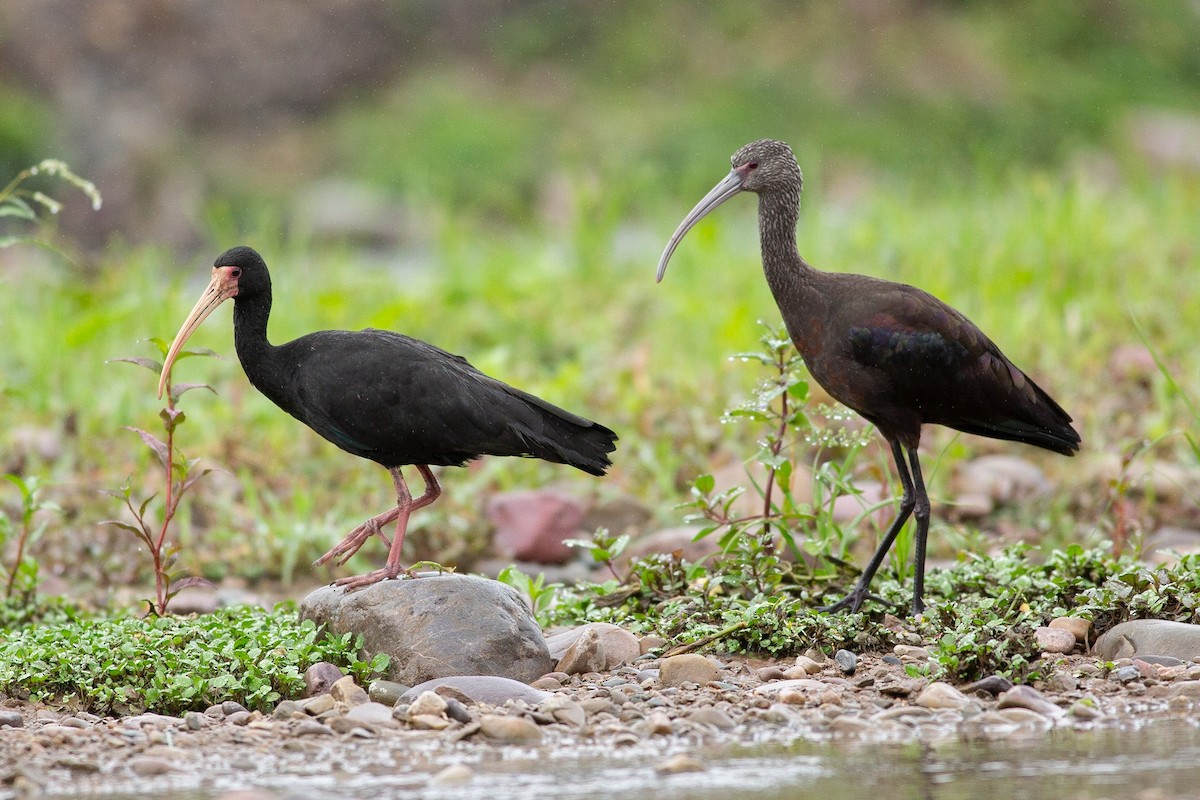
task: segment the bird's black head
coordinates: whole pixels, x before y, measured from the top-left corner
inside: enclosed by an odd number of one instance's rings
[[[214,268],[222,268],[236,285],[235,297],[247,298],[270,290],[270,276],[264,260],[254,249],[246,246],[239,246],[227,250],[214,260]]]
[[[802,185],[802,174],[796,159],[789,145],[781,141],[765,139],[747,144],[734,153],[730,160],[733,170],[741,176],[740,190],[758,193],[782,189],[793,189]]]

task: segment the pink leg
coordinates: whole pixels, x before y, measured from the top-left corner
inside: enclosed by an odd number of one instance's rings
[[[425,492],[419,498],[413,499],[399,468],[393,468],[391,472],[397,492],[397,509],[368,521],[367,525],[378,520],[378,524],[383,524],[382,517],[396,520],[396,532],[390,543],[388,558],[384,568],[358,576],[351,576],[334,581],[334,585],[343,586],[349,591],[367,586],[382,580],[397,578],[403,570],[400,565],[401,551],[409,517],[413,510],[429,505],[440,496],[441,488],[428,465],[416,465],[426,485]],[[338,562],[343,563],[372,533],[357,534],[362,540]],[[355,538],[358,528],[333,550],[341,548]],[[386,538],[381,531],[377,531],[382,538]]]

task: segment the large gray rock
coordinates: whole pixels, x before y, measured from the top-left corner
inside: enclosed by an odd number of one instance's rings
[[[440,677],[466,675],[496,675],[527,683],[550,671],[554,666],[540,629],[517,592],[504,584],[479,577],[447,574],[400,580],[386,580],[349,593],[338,587],[326,586],[313,591],[301,602],[300,615],[338,635],[349,631],[363,636],[363,649],[369,658],[382,651],[392,657],[387,679],[412,686]]]
[[[1118,624],[1099,637],[1093,648],[1093,654],[1107,660],[1148,656],[1166,656],[1188,661],[1200,654],[1200,625],[1161,620],[1147,619],[1130,621]]]

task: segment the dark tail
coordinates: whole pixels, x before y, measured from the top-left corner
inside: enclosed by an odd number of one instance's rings
[[[571,413],[531,394],[506,386],[509,393],[524,400],[530,413],[511,418],[512,429],[520,438],[528,455],[556,463],[566,464],[597,476],[603,475],[612,463],[608,455],[615,450],[618,437],[614,431],[600,424]]]
[[[608,455],[615,450],[617,435],[611,430],[597,423],[589,422],[588,427],[582,427],[568,422],[556,420],[557,424],[548,427],[540,437],[528,436],[532,456],[553,462],[566,464],[597,476],[604,475],[612,463]]]
[[[1013,404],[1011,417],[986,420],[970,420],[953,426],[959,430],[998,439],[1015,441],[1039,447],[1067,456],[1073,456],[1081,447],[1081,437],[1071,424],[1072,419],[1068,413],[1042,389],[1026,376],[1026,393],[1021,399],[1025,401]]]

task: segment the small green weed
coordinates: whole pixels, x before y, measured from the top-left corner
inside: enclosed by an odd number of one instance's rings
[[[56,504],[43,498],[41,481],[35,477],[22,478],[16,475],[7,475],[3,477],[17,487],[21,495],[21,507],[20,522],[15,526],[7,515],[0,514],[0,552],[5,552],[10,542],[15,538],[16,544],[11,563],[4,563],[3,567],[7,575],[4,594],[5,601],[11,601],[15,591],[22,597],[31,598],[37,589],[39,566],[38,561],[28,554],[28,550],[46,529],[49,523],[45,516],[46,512],[60,514],[62,509]],[[40,511],[42,518],[38,519]]]
[[[299,696],[304,688],[303,671],[318,661],[332,661],[363,684],[388,666],[386,654],[367,662],[356,656],[362,642],[350,634],[320,638],[312,621],[300,621],[293,606],[282,605],[271,611],[250,607],[227,609],[195,618],[161,617],[78,618],[56,624],[35,625],[10,633],[0,644],[0,690],[9,696],[64,705],[100,713],[126,714],[146,710],[175,715],[232,699],[251,709],[267,710],[281,699]]]

